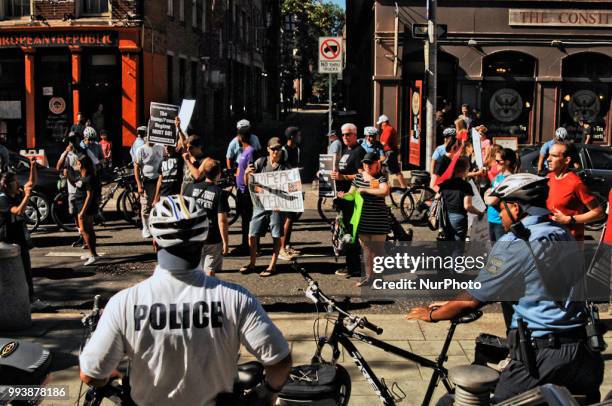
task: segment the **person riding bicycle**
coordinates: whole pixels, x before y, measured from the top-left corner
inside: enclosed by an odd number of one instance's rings
[[[569,137],[568,132],[564,127],[560,127],[556,129],[554,138],[544,143],[541,147],[537,166],[538,174],[544,176],[548,171],[548,158],[550,150],[555,142],[564,142]]]
[[[590,347],[585,327],[588,321],[585,304],[579,296],[584,268],[578,245],[566,228],[550,220],[546,204],[548,192],[548,179],[531,174],[522,173],[507,176],[490,194],[500,199],[500,214],[506,234],[496,242],[487,258],[487,262],[474,281],[482,286],[461,292],[452,301],[428,307],[413,308],[406,318],[430,322],[452,319],[468,311],[472,311],[490,302],[513,301],[513,313],[508,338],[511,360],[501,373],[495,392],[495,400],[500,401],[546,383],[565,386],[573,395],[586,395],[587,405],[599,401],[599,387],[603,379],[603,360],[601,354]],[[525,333],[526,339],[520,340],[521,331]]]
[[[110,378],[118,376],[116,369],[125,354],[131,362],[129,380],[132,398],[137,405],[215,405],[215,399],[220,393],[231,392],[237,372],[236,362],[241,343],[264,364],[266,380],[264,387],[269,393],[278,392],[287,379],[292,363],[289,345],[278,328],[274,325],[255,297],[243,287],[207,276],[199,266],[203,242],[208,232],[208,221],[205,209],[193,198],[177,195],[162,198],[154,207],[149,218],[149,224],[152,235],[160,249],[157,253],[158,264],[152,276],[136,285],[121,291],[110,299],[92,336],[80,356],[80,377],[87,385],[98,387],[106,385]]]
[[[374,127],[364,127],[364,138],[360,139],[359,143],[364,150],[368,153],[375,153],[378,157],[381,164],[385,159],[385,155],[384,146],[377,140],[378,136],[378,130]]]

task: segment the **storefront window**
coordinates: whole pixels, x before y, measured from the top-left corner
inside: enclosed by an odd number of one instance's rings
[[[83,14],[101,14],[108,13],[109,9],[109,0],[83,0]]]
[[[608,131],[607,122],[610,110],[610,92],[612,84],[612,59],[602,54],[590,53],[583,53],[566,57],[563,62],[563,82],[561,90],[561,97],[558,105],[560,118],[559,123],[567,129],[571,137],[578,141],[585,141],[589,133],[593,142],[602,143],[606,141],[606,135]]]
[[[534,86],[535,59],[528,55],[516,52],[499,52],[484,59],[481,107],[481,120],[487,127],[489,137],[517,137],[519,144],[529,144],[531,140],[531,116],[533,104]]]
[[[28,16],[31,14],[30,9],[30,0],[4,0],[5,4],[4,15],[8,18],[16,18]]]

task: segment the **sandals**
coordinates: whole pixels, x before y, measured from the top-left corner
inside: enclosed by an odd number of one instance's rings
[[[245,274],[250,273],[255,271],[255,266],[250,264],[246,264],[248,265],[242,266],[239,270],[239,271],[241,274]]]
[[[371,285],[372,285],[374,278],[372,277],[368,277],[364,278],[359,282],[356,285],[356,287],[367,287]]]
[[[274,268],[270,269],[267,269],[259,274],[260,277],[269,277],[275,274],[276,274],[276,269]]]

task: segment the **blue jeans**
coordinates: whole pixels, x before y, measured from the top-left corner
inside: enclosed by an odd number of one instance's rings
[[[448,241],[465,241],[467,234],[467,215],[462,213],[447,212],[449,223],[445,228],[446,237]]]

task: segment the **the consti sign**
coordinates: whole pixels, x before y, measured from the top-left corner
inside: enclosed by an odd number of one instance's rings
[[[29,33],[25,34],[21,33],[0,33],[0,48],[29,47],[56,47],[73,46],[94,47],[117,46],[117,37],[115,32],[101,32],[83,31],[81,32],[49,32]]]
[[[612,10],[583,10],[561,9],[509,9],[509,25],[514,26],[560,26],[596,28],[601,27],[612,27]]]

